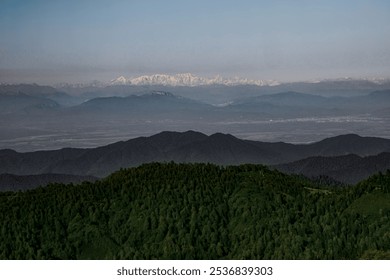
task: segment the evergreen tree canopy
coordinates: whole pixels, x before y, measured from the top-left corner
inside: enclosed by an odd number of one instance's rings
[[[362,259],[390,259],[390,172],[376,175],[354,186],[341,188],[327,187],[301,177],[287,175],[260,165],[247,165],[223,167],[207,164],[150,163],[136,168],[123,169],[100,181],[75,185],[54,184],[24,192],[0,192],[0,259]]]

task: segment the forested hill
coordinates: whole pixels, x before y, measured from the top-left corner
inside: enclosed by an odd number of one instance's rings
[[[100,181],[82,184],[77,186],[56,184],[24,192],[0,192],[0,259],[362,259],[390,259],[390,172],[377,175],[355,186],[346,188],[336,188],[329,186],[320,186],[301,177],[286,175],[259,165],[247,165],[224,167],[208,164],[198,164],[152,163],[129,169],[123,169]]]

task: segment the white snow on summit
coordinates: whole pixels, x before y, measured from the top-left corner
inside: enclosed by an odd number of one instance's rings
[[[216,85],[224,85],[228,86],[241,85],[274,86],[280,83],[273,81],[253,80],[240,78],[236,77],[227,79],[220,76],[219,75],[213,78],[205,78],[196,76],[190,73],[182,73],[174,75],[161,74],[147,75],[131,78],[126,78],[122,76],[119,77],[110,81],[110,85],[152,85],[175,86],[189,86]]]
[[[121,76],[117,78],[116,79],[111,81],[111,83],[114,82],[117,84],[125,84],[127,83],[127,79],[123,76]]]

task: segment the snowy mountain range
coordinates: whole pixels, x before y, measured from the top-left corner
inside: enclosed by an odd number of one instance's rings
[[[224,78],[218,75],[213,78],[198,77],[190,73],[182,73],[173,75],[164,74],[144,75],[139,77],[125,78],[124,75],[110,81],[110,85],[152,85],[175,86],[187,86],[194,87],[192,86],[214,85],[224,85],[229,86],[242,85],[273,86],[279,85],[280,83],[272,80],[268,81],[260,80],[253,80],[245,78],[233,77],[235,78]]]
[[[282,82],[274,80],[257,80],[246,78],[235,77],[231,78],[227,78],[217,75],[214,77],[200,77],[190,73],[181,73],[173,75],[165,74],[161,74],[145,75],[133,77],[127,77],[121,76],[106,82],[95,80],[89,83],[78,83],[74,84],[70,83],[63,83],[55,84],[54,87],[57,88],[70,90],[75,89],[80,89],[88,87],[101,88],[101,87],[122,85],[145,86],[168,86],[172,87],[179,86],[191,87],[220,85],[229,86],[251,85],[255,86],[273,88],[278,88],[278,86],[288,85],[290,86],[302,84],[310,85],[323,84],[327,85],[337,83],[344,87],[351,87],[355,88],[363,83],[368,83],[370,87],[374,86],[385,86],[386,90],[390,84],[390,78],[355,78],[347,77],[332,79],[324,79],[289,82]],[[289,89],[277,90],[279,91],[300,90],[288,88]],[[6,86],[10,84],[4,83],[5,84],[0,84],[0,86]],[[344,85],[347,83],[351,85]]]

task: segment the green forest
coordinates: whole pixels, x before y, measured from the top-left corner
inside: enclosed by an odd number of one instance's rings
[[[177,164],[172,162],[146,164],[135,168],[123,169],[97,182],[72,185],[53,184],[24,192],[0,192],[0,259],[252,259],[390,259],[390,172],[376,175],[354,186],[329,185],[320,181],[311,181],[303,177],[284,174],[261,165],[219,166],[208,164]]]

